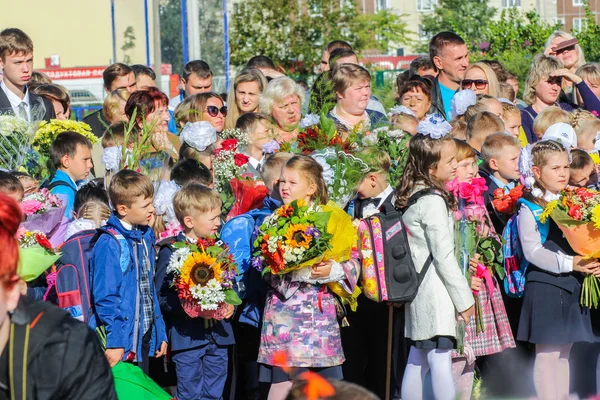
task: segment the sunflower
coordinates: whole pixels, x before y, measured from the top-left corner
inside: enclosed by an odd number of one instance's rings
[[[216,259],[205,253],[193,252],[186,260],[181,269],[180,280],[185,283],[189,282],[191,286],[200,285],[204,286],[208,281],[214,277],[214,273],[212,267]]]
[[[311,236],[306,234],[307,225],[301,224],[291,224],[288,229],[285,235],[287,245],[293,248],[302,247],[308,249],[312,240]]]

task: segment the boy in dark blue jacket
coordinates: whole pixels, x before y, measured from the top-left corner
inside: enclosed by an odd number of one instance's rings
[[[227,377],[228,361],[228,347],[235,343],[231,323],[225,320],[217,321],[189,317],[182,308],[176,289],[172,287],[173,275],[166,272],[173,250],[172,244],[176,241],[171,239],[170,243],[161,247],[158,258],[156,282],[159,287],[160,304],[165,316],[173,360],[176,366],[177,384],[177,399],[221,399]],[[190,183],[179,191],[173,199],[174,211],[184,230],[175,240],[195,243],[200,238],[215,236],[220,228],[221,203],[220,194],[200,184]],[[225,319],[233,317],[234,307],[230,305]]]
[[[153,203],[154,189],[151,180],[146,176],[131,170],[122,170],[112,178],[109,193],[114,211],[103,230],[110,232],[100,235],[90,257],[90,286],[92,297],[93,316],[90,322],[91,328],[102,327],[106,332],[106,355],[111,367],[122,361],[130,361],[135,363],[148,375],[149,356],[161,357],[166,354],[167,346],[166,331],[153,278],[155,259],[154,247],[155,238],[152,230],[148,225],[154,212]]]

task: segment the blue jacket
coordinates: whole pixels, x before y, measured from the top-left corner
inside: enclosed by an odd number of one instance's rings
[[[205,320],[202,318],[192,318],[187,315],[183,309],[179,300],[176,289],[172,287],[173,274],[167,274],[166,271],[173,249],[168,246],[163,246],[159,251],[156,273],[155,284],[159,288],[158,293],[161,308],[164,314],[167,328],[170,346],[173,351],[185,350],[205,345],[209,343],[212,339],[217,344],[223,346],[235,344],[234,336],[231,324],[228,320],[216,321],[212,327],[204,328]],[[181,232],[177,237],[177,241],[185,241],[185,235]]]
[[[64,215],[67,219],[72,220],[74,219],[73,212],[74,202],[76,193],[78,189],[75,183],[71,177],[65,172],[61,170],[57,170],[54,175],[53,179],[50,181],[49,186],[58,181],[64,182],[68,185],[62,185],[54,187],[50,192],[55,195],[59,195],[62,201],[66,201],[66,206]]]
[[[92,251],[90,258],[90,288],[94,316],[90,319],[90,326],[94,329],[99,326],[106,327],[106,348],[125,348],[124,361],[130,351],[138,355],[142,353],[143,325],[143,301],[139,282],[143,267],[139,261],[144,259],[144,241],[148,251],[148,256],[152,265],[149,279],[154,299],[154,318],[149,352],[151,356],[159,349],[161,342],[167,341],[166,330],[155,288],[153,276],[155,259],[153,230],[148,227],[129,230],[125,229],[118,218],[113,213],[104,228],[116,230],[118,242],[111,235],[105,234],[100,236]],[[137,355],[134,361],[140,361]]]

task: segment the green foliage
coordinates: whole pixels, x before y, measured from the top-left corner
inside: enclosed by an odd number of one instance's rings
[[[163,61],[172,65],[173,73],[180,74],[183,69],[183,47],[181,13],[181,2],[178,0],[169,0],[161,3],[159,10],[160,16],[160,23],[161,49]]]
[[[588,2],[586,0],[585,7],[585,21],[580,32],[575,32],[574,34],[579,41],[579,43],[583,50],[587,61],[600,61],[600,25],[597,24],[594,16]]]
[[[135,48],[135,41],[136,39],[133,26],[128,26],[124,32],[124,43],[121,49],[124,52],[123,63],[127,64],[131,64],[131,58],[128,50]]]

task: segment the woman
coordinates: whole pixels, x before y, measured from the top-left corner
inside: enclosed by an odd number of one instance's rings
[[[125,113],[125,105],[131,94],[127,89],[121,88],[113,91],[109,93],[105,99],[103,104],[102,113],[104,117],[109,123],[111,125],[118,122],[125,122],[129,119]]]
[[[293,80],[284,76],[272,80],[267,86],[260,98],[259,104],[262,111],[272,117],[274,124],[274,132],[276,137],[279,142],[287,142],[296,138],[298,134],[299,125],[301,118],[301,105],[303,104],[305,93],[304,89]]]
[[[413,112],[418,121],[423,121],[431,106],[431,88],[424,79],[417,79],[411,78],[399,89],[398,98],[399,104],[408,108]]]
[[[527,136],[529,143],[533,143],[538,140],[533,131],[533,121],[541,111],[550,106],[557,106],[564,110],[569,112],[578,107],[578,106],[568,102],[559,101],[559,97],[563,80],[569,80],[575,85],[580,94],[585,105],[585,109],[591,112],[600,113],[600,102],[584,81],[578,76],[566,69],[561,61],[556,58],[540,54],[535,57],[527,78],[523,96],[524,100],[529,106],[523,110],[522,117],[522,126]]]
[[[68,91],[62,86],[49,83],[51,84],[43,84],[35,86],[32,92],[46,98],[52,102],[57,120],[66,120],[70,118],[71,109],[70,108],[70,97]]]
[[[346,127],[350,132],[357,129],[365,129],[368,127],[375,127],[382,123],[387,123],[387,117],[379,112],[366,109],[371,95],[371,74],[364,68],[355,64],[343,64],[334,70],[332,76],[333,88],[336,95],[337,102],[335,107],[329,112],[328,117],[334,120],[336,123]]]
[[[577,69],[576,73],[587,85],[594,94],[600,99],[600,64],[593,62],[595,63],[587,63]],[[583,105],[584,103],[581,97],[580,93],[577,93],[578,100],[578,104]]]
[[[577,69],[586,63],[583,50],[579,44],[577,39],[570,34],[562,31],[555,31],[550,35],[545,44],[544,54],[558,58],[563,64],[566,69],[575,74]],[[578,98],[571,82],[565,81],[562,86],[561,101],[577,104]]]
[[[485,94],[496,98],[500,97],[500,85],[496,75],[492,69],[486,63],[476,63],[469,66],[466,71],[465,76],[461,83],[461,89],[468,89],[472,90],[477,94]]]
[[[266,79],[260,70],[256,69],[244,69],[235,77],[233,85],[228,96],[230,105],[228,114],[226,118],[226,126],[235,127],[238,117],[246,113],[255,112],[260,112],[259,107],[259,99],[261,94],[267,85]]]
[[[19,252],[18,243],[15,237],[23,216],[19,204],[1,192],[0,197],[0,256],[2,260],[0,267],[0,361],[1,378],[0,398],[37,399],[117,399],[111,371],[96,334],[85,325],[71,317],[65,312],[46,302],[38,302],[25,297],[20,297],[20,287],[17,266],[19,262]],[[14,371],[9,377],[9,371]]]
[[[228,113],[228,109],[224,104],[223,98],[214,92],[208,92],[193,95],[186,98],[177,106],[174,113],[175,119],[180,127],[184,127],[187,122],[192,122],[207,121],[214,127],[218,135],[224,130],[227,125],[225,119]]]

